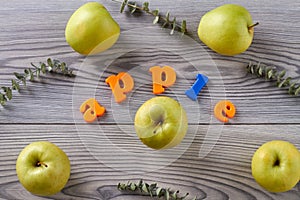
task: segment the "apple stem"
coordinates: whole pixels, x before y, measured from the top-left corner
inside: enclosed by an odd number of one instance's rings
[[[249,26],[248,29],[249,30],[258,25],[259,25],[259,22],[256,22],[256,23]]]
[[[159,127],[161,126],[162,122],[163,121],[159,121],[154,130],[153,133],[156,134]]]
[[[42,162],[38,161],[36,164],[37,167],[44,166],[44,167],[48,167],[47,164],[46,164]]]

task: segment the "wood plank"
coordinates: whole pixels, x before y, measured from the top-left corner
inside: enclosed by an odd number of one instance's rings
[[[243,54],[233,57],[220,56],[212,52],[199,41],[195,32],[200,18],[206,11],[216,6],[216,2],[205,2],[193,1],[188,4],[177,2],[175,7],[167,2],[155,1],[149,1],[152,8],[162,7],[161,12],[169,10],[175,15],[188,19],[192,38],[209,54],[201,56],[202,60],[212,59],[217,65],[223,81],[226,93],[226,98],[232,100],[238,108],[237,117],[231,122],[238,124],[253,123],[299,123],[300,115],[299,97],[294,98],[286,94],[286,90],[273,87],[274,83],[266,82],[262,79],[258,79],[246,73],[245,66],[248,61],[256,61],[277,66],[288,71],[288,75],[299,79],[299,57],[298,52],[300,48],[298,41],[299,37],[297,26],[290,26],[298,22],[297,8],[298,3],[293,1],[286,3],[277,2],[276,4],[287,9],[276,9],[273,4],[267,1],[257,2],[237,2],[247,7],[253,12],[254,19],[262,23],[257,27],[254,41],[249,50]],[[61,2],[38,1],[44,14],[39,15],[40,10],[32,9],[36,2],[30,0],[25,6],[14,1],[1,5],[0,22],[6,26],[5,31],[0,33],[0,52],[1,56],[0,85],[8,85],[14,71],[20,72],[32,62],[44,61],[49,57],[59,58],[78,70],[85,58],[72,51],[65,41],[64,36],[64,26],[71,12],[85,2],[77,1],[59,6]],[[32,83],[20,94],[15,94],[13,100],[4,108],[0,108],[0,121],[4,123],[73,123],[73,114],[77,115],[77,108],[72,107],[74,97],[72,93],[75,80],[56,77],[49,76],[40,83]],[[121,25],[123,31],[149,26],[157,28],[157,32],[153,34],[153,40],[164,45],[163,34],[159,34],[160,29],[158,25],[151,25],[152,17],[147,15],[137,16],[131,16],[125,13],[118,14],[119,4],[108,1],[103,1],[111,13]],[[203,117],[198,123],[209,123],[213,107],[211,95],[220,95],[220,91],[204,91],[199,98],[200,112]],[[179,74],[187,75],[189,85],[178,81],[180,96],[192,84],[197,71],[187,71],[186,63],[180,63],[184,67],[178,70]],[[159,51],[150,55],[156,63],[163,62],[171,65],[178,62],[178,58],[164,52]],[[148,62],[149,57],[141,57],[136,53],[124,57],[117,62],[128,65]],[[105,92],[96,94],[100,96],[106,95],[101,101],[107,108],[108,112],[112,113],[111,104],[111,94],[109,88],[101,83],[97,90]],[[137,90],[131,97],[147,95],[151,96],[150,84],[142,91]],[[84,88],[96,85],[86,85],[91,81],[97,83],[98,77],[94,77],[93,81],[87,78],[86,83],[78,86]],[[116,121],[108,116],[103,121],[103,123],[112,123]],[[133,104],[141,104],[144,99],[140,99],[137,103],[133,100]],[[194,52],[188,51],[188,55],[192,58]],[[34,24],[35,29],[27,28]],[[103,76],[98,83],[105,81]],[[29,117],[27,113],[36,113]],[[6,20],[12,22],[7,25]],[[75,118],[76,122],[82,118]],[[56,112],[63,109],[65,112]],[[131,124],[131,119],[126,122]],[[210,77],[212,81],[216,77]],[[136,106],[131,110],[137,110]],[[153,43],[149,42],[149,47]],[[200,58],[195,56],[195,60]]]
[[[167,153],[163,152],[149,153],[150,149],[141,144],[135,136],[129,135],[123,130],[131,130],[130,126],[125,125],[113,126],[105,125],[101,126],[106,138],[97,131],[97,125],[58,125],[54,126],[50,125],[39,126],[35,125],[1,125],[0,133],[1,137],[0,143],[2,147],[0,151],[1,174],[0,179],[0,198],[9,199],[41,199],[26,192],[17,179],[15,172],[15,162],[20,150],[32,141],[47,140],[56,144],[64,150],[70,158],[72,167],[70,180],[64,190],[52,198],[59,199],[112,199],[138,199],[140,197],[119,192],[115,187],[118,182],[137,181],[141,178],[148,182],[155,182],[164,187],[179,189],[184,193],[189,192],[191,196],[196,195],[201,198],[214,199],[228,198],[233,199],[300,199],[300,185],[286,193],[275,194],[264,191],[252,178],[250,165],[252,156],[255,151],[262,143],[275,139],[287,140],[294,143],[296,147],[300,149],[299,131],[300,125],[268,125],[264,126],[258,125],[232,125],[224,126],[221,136],[212,150],[204,159],[198,158],[200,146],[203,144],[208,126],[196,126],[192,128],[199,128],[195,137],[188,135],[186,139],[192,141],[186,150],[182,151],[178,148]],[[176,156],[180,153],[179,157],[171,162],[164,155]],[[94,143],[95,147],[88,147],[84,141]],[[213,144],[217,138],[205,138]],[[291,130],[282,134],[283,129]],[[107,137],[112,144],[106,143]],[[125,150],[128,154],[123,154],[121,150]],[[97,158],[97,153],[101,153]]]
[[[29,83],[25,89],[22,89],[20,94],[14,92],[13,99],[4,108],[0,108],[0,121],[4,123],[73,123],[75,115],[75,121],[79,122],[82,120],[81,115],[78,110],[81,103],[91,97],[95,97],[101,104],[107,108],[107,115],[99,120],[102,123],[120,123],[112,117],[113,112],[125,112],[123,118],[126,119],[126,112],[131,112],[131,117],[127,119],[127,123],[132,123],[132,119],[137,108],[145,101],[153,96],[151,85],[151,75],[148,71],[149,67],[145,66],[145,62],[152,66],[146,58],[144,60],[133,55],[129,55],[126,62],[116,61],[129,68],[122,68],[115,65],[111,67],[108,71],[101,75],[101,69],[81,69],[79,76],[74,79],[51,75],[33,83]],[[262,79],[258,79],[251,75],[248,75],[244,67],[246,64],[238,62],[228,61],[224,61],[224,66],[230,64],[232,72],[228,73],[228,69],[221,70],[222,76],[216,76],[212,70],[205,68],[202,72],[192,68],[187,64],[183,63],[177,64],[178,60],[172,61],[173,57],[161,55],[162,51],[151,55],[156,58],[151,64],[163,62],[175,68],[179,77],[174,85],[164,95],[177,98],[184,105],[190,106],[190,114],[193,115],[195,108],[201,115],[201,119],[192,123],[210,123],[210,120],[213,115],[213,107],[217,101],[225,98],[231,100],[237,107],[237,114],[231,123],[299,123],[300,117],[299,97],[292,97],[288,95],[286,90],[274,87],[275,83],[267,82]],[[124,70],[128,71],[133,76],[136,83],[136,88],[132,92],[128,94],[128,101],[119,105],[114,102],[110,89],[104,82],[107,77]],[[188,99],[184,93],[191,86],[195,80],[195,74],[200,73],[209,74],[210,82],[208,86],[204,88],[198,98],[198,104]],[[137,63],[143,63],[142,71],[137,72]],[[5,83],[9,83],[8,78]],[[217,79],[221,77],[222,80]]]

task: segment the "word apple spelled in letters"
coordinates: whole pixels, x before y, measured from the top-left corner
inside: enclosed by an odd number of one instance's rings
[[[125,72],[121,72],[116,75],[112,75],[108,77],[105,81],[110,87],[116,102],[120,103],[126,99],[126,93],[131,92],[134,87],[134,80],[130,74]],[[172,67],[168,66],[164,66],[162,67],[158,66],[154,66],[149,69],[152,75],[153,90],[151,91],[155,94],[160,94],[164,92],[166,88],[172,86],[176,81],[176,72]],[[82,103],[80,107],[80,112],[83,113],[83,117],[86,122],[92,122],[105,113],[105,108],[99,104],[95,98],[91,98]],[[197,74],[195,83],[185,93],[190,99],[195,101],[197,100],[197,96],[208,81],[208,77],[201,74]],[[219,105],[216,109],[223,110]]]

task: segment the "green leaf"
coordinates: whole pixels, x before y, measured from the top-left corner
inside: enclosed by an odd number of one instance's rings
[[[7,99],[5,95],[1,93],[0,94],[0,103],[3,107],[7,101]]]
[[[154,24],[158,23],[159,19],[159,16],[155,16],[154,21],[153,19],[153,24]]]
[[[169,10],[166,14],[166,22],[168,22],[169,24],[170,20],[170,15]]]
[[[10,87],[2,87],[2,88],[5,93],[6,97],[10,100],[12,99],[12,91]]]
[[[263,71],[264,71],[262,67],[259,67],[258,70],[258,75],[261,76],[263,75]]]
[[[155,10],[153,10],[152,13],[154,16],[159,16],[159,10],[157,9]]]
[[[294,94],[296,96],[298,96],[300,92],[300,87],[299,85]]]
[[[144,2],[143,5],[143,10],[147,12],[149,11],[149,2]]]
[[[149,188],[151,189],[155,189],[157,187],[157,183],[154,183],[150,185]]]
[[[118,187],[119,190],[125,190],[126,188],[126,184],[123,184],[119,183],[117,187]]]
[[[41,69],[37,69],[36,72],[36,77],[39,78],[40,76]]]
[[[54,65],[52,60],[50,59],[52,58],[48,58],[47,61],[48,66],[53,67]]]
[[[284,77],[286,73],[286,72],[287,71],[283,70],[278,74],[278,78],[280,78],[280,79]]]
[[[31,67],[32,65],[35,69],[39,68],[37,66],[32,63],[31,62]]]
[[[148,193],[149,193],[148,184],[146,183],[144,183],[141,189],[142,189],[143,192]]]
[[[129,8],[131,14],[133,14],[137,9],[137,4],[138,3],[134,2],[130,4],[127,4]]]
[[[270,79],[274,76],[274,70],[272,69],[270,69],[267,74],[267,78]]]
[[[183,20],[181,26],[181,33],[183,33],[183,35],[186,31],[186,26],[187,28],[186,24],[186,20]]]
[[[129,183],[131,184],[128,186],[130,186],[130,190],[133,191],[135,191],[137,189],[137,185],[133,183]]]
[[[126,6],[128,2],[128,0],[124,0],[121,5],[120,9],[120,13],[123,13]]]
[[[163,23],[165,24],[162,25],[162,28],[168,27],[166,26],[169,25],[167,21]]]
[[[45,63],[41,63],[41,64],[40,68],[42,73],[45,74],[47,72],[46,65]]]
[[[291,78],[292,77],[289,77],[285,79],[278,83],[278,86],[279,88],[284,87],[288,85],[289,85]]]
[[[288,92],[290,95],[294,95],[295,91],[294,93],[295,89],[295,87],[296,83],[294,83],[291,85],[290,86],[288,90]]]
[[[178,192],[179,193],[178,189],[176,192],[173,192],[169,195],[173,198],[171,199],[177,199],[178,194],[177,196]]]
[[[32,81],[34,80],[34,75],[31,69],[29,68],[27,69],[25,69],[24,72],[26,75],[26,77],[29,77],[29,80]]]
[[[20,81],[22,81],[24,85],[25,87],[26,85],[26,77],[23,75],[16,72],[14,72],[15,77]]]
[[[161,186],[160,188],[159,186],[156,190],[156,195],[159,197],[161,197],[163,194]]]
[[[19,91],[20,90],[20,86],[18,82],[16,80],[12,79],[11,82],[12,80],[12,89],[15,90]]]
[[[14,72],[15,77],[19,80],[21,80],[25,77],[23,75],[16,72]]]
[[[141,188],[143,185],[143,180],[141,179],[138,184],[139,187]]]
[[[176,17],[175,17],[172,24],[172,28],[170,34],[173,35],[176,27]]]
[[[166,200],[170,200],[170,192],[168,188],[165,193],[165,198]]]
[[[255,73],[254,66],[253,64],[252,67],[251,65],[249,70],[251,74],[254,74]]]
[[[269,73],[272,69],[272,68],[268,66],[266,67],[265,68],[265,79],[269,79]],[[257,73],[258,75],[258,72]]]

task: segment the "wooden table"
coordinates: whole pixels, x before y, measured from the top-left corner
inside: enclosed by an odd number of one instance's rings
[[[68,19],[75,10],[88,1],[80,0],[74,1],[12,0],[1,2],[0,11],[0,86],[9,86],[14,72],[22,73],[32,63],[45,62],[48,57],[58,59],[67,63],[77,74],[76,79],[50,74],[27,84],[26,88],[22,87],[20,93],[13,91],[13,99],[0,109],[0,172],[0,199],[43,199],[26,191],[18,181],[15,169],[15,162],[20,151],[28,144],[35,141],[47,140],[56,144],[66,152],[70,159],[72,168],[69,182],[61,192],[50,198],[57,199],[150,199],[146,197],[131,195],[118,191],[116,185],[121,182],[144,180],[148,182],[157,182],[160,186],[190,193],[190,197],[197,196],[201,199],[264,199],[293,200],[300,199],[300,185],[285,193],[270,193],[261,188],[254,180],[251,174],[251,158],[256,149],[265,142],[276,139],[290,141],[299,149],[300,145],[300,98],[288,95],[287,90],[274,87],[275,82],[270,82],[247,73],[246,66],[249,61],[265,63],[286,70],[288,75],[299,80],[300,68],[300,25],[300,1],[238,1],[169,1],[150,0],[150,8],[154,9],[158,8],[163,13],[169,12],[179,20],[187,19],[189,35],[184,38],[197,44],[197,48],[191,49],[176,36],[169,36],[158,24],[152,25],[153,17],[146,14],[130,15],[127,10],[123,14],[119,13],[119,3],[106,0],[101,1],[121,27],[121,46],[107,52],[113,59],[111,65],[94,67],[87,64],[89,59],[73,51],[65,41],[64,30]],[[164,95],[176,98],[181,101],[187,109],[190,121],[188,134],[182,144],[176,148],[168,151],[153,151],[145,147],[134,134],[133,121],[136,110],[144,101],[154,96],[151,92],[151,77],[145,70],[154,64],[162,65],[167,64],[175,68],[179,78],[175,85],[166,91]],[[251,46],[245,53],[232,57],[218,55],[206,47],[197,37],[197,29],[200,18],[205,12],[225,3],[235,3],[243,5],[251,12],[254,21],[259,21],[260,25],[255,28],[255,36]],[[128,96],[123,104],[115,104],[110,89],[104,82],[106,76],[119,73],[123,69],[134,75],[137,87]],[[85,123],[78,107],[81,101],[94,96],[107,110],[106,115],[91,124]],[[213,110],[215,102],[224,98],[230,100],[236,105],[237,111],[236,116],[228,124],[223,124],[214,119]],[[192,85],[198,72],[209,75],[210,81],[200,94],[196,102],[191,101],[183,93]],[[126,49],[126,45],[135,45],[140,47],[116,56],[111,54]],[[96,62],[104,63],[105,55]],[[193,66],[198,63],[203,66]]]

